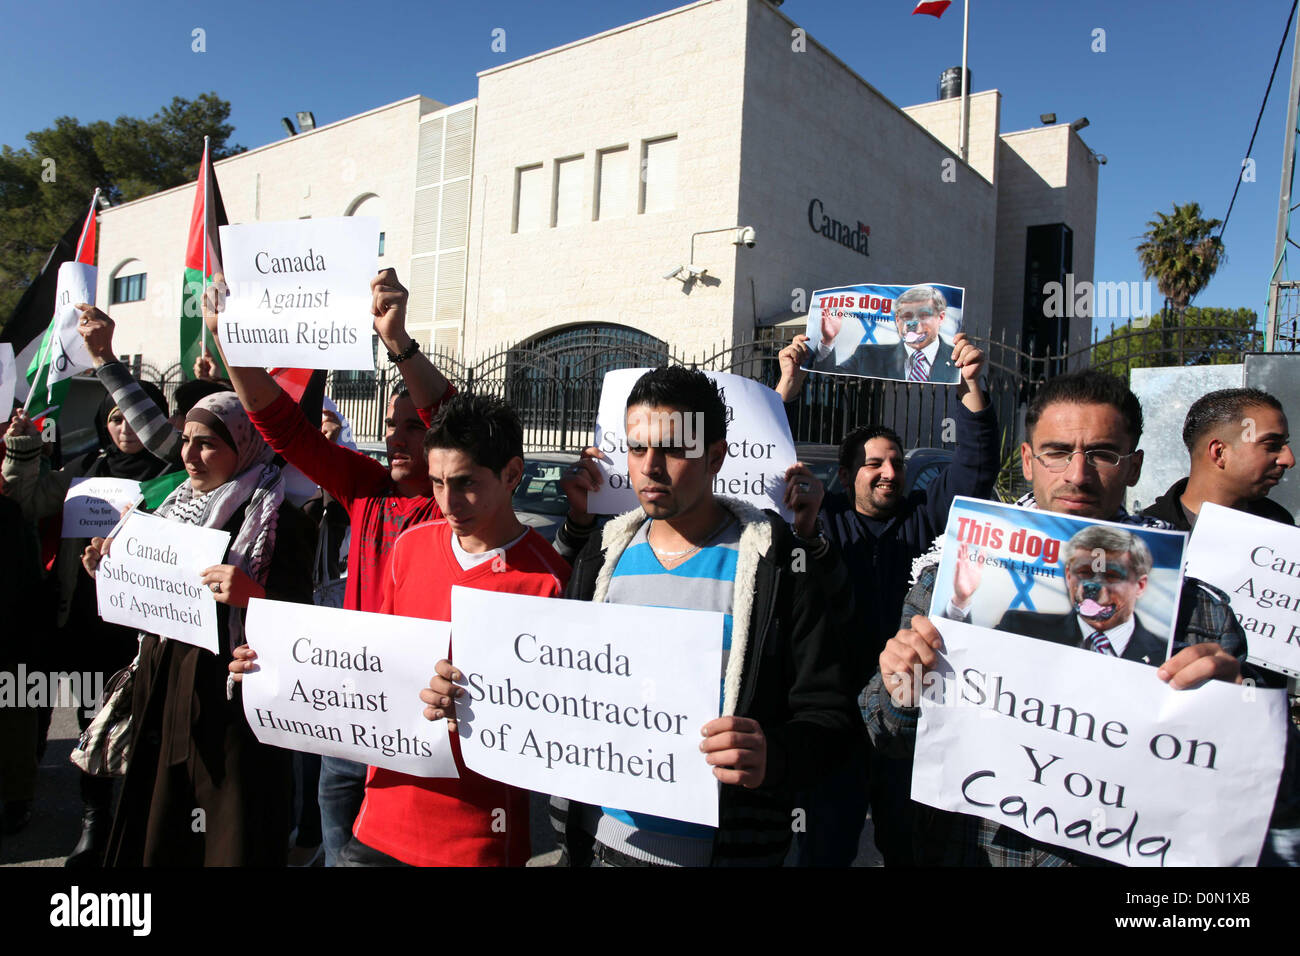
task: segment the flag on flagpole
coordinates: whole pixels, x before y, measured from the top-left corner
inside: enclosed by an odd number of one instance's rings
[[[911,15],[925,14],[940,18],[945,11],[950,6],[951,0],[924,0],[917,4]]]
[[[89,357],[76,329],[77,314],[73,300],[93,302],[95,287],[95,248],[98,190],[96,190],[86,217],[80,226],[72,255],[51,268],[59,251],[56,247],[37,281],[54,286],[51,307],[44,333],[26,368],[27,393],[25,407],[30,417],[42,426],[44,417],[56,420],[68,390],[67,378],[90,366]]]
[[[186,380],[192,379],[194,363],[201,353],[208,351],[216,365],[218,378],[227,374],[217,349],[208,342],[202,314],[202,294],[214,274],[222,271],[218,227],[229,224],[212,165],[207,138],[198,177],[186,250],[180,328],[180,361],[182,374]]]

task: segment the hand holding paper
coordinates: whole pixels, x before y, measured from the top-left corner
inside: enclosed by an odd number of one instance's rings
[[[879,659],[879,665],[885,689],[898,707],[914,707],[918,705],[923,687],[923,674],[934,669],[939,663],[938,652],[942,651],[943,641],[938,631],[927,617],[917,615],[912,618],[910,629],[903,629],[888,641]]]
[[[1158,677],[1176,689],[1189,689],[1197,687],[1209,680],[1215,679],[1233,683],[1242,683],[1240,662],[1216,643],[1202,643],[1185,648],[1166,661],[1157,672]]]
[[[427,705],[423,712],[426,719],[433,721],[446,718],[449,731],[454,733],[458,727],[455,717],[455,699],[463,696],[465,690],[455,684],[465,678],[447,659],[437,661],[435,668],[435,676],[430,679],[429,686],[420,692],[420,699]]]

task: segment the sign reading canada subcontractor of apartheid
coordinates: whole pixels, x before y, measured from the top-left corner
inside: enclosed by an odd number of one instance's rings
[[[700,749],[701,727],[719,715],[723,615],[713,612],[556,600],[454,587],[452,595],[453,664],[461,671],[466,694],[455,703],[465,766],[487,777],[520,787],[592,804],[712,826],[718,822],[718,782]]]
[[[1246,632],[1250,662],[1300,678],[1300,529],[1208,502],[1199,511],[1188,548],[1186,573],[1220,588],[1230,596],[1232,610]]]
[[[345,759],[420,777],[458,777],[446,723],[427,721],[419,695],[435,672],[435,663],[448,655],[449,623],[253,598],[245,620],[246,635],[257,656],[257,669],[243,676],[242,694],[245,717],[259,741],[273,746]]]
[[[938,668],[925,676],[913,767],[912,798],[940,809],[979,816],[1046,843],[1129,866],[1253,866],[1257,862],[1272,812],[1283,762],[1287,721],[1285,692],[1212,680],[1193,690],[1174,690],[1158,678],[1155,667],[932,617],[945,642]]]
[[[375,273],[379,231],[378,220],[367,216],[246,224],[220,227],[224,273],[229,292],[219,323],[219,335],[227,360],[235,365],[361,370],[374,370],[370,283]]]
[[[103,620],[136,628],[217,652],[219,647],[215,600],[210,590],[201,583],[202,570],[222,563],[231,538],[228,532],[189,525],[133,511],[121,523],[113,539],[110,554],[101,561],[96,574],[98,610]]]
[[[727,456],[713,482],[714,494],[740,499],[758,507],[774,509],[789,521],[794,516],[784,503],[785,471],[798,460],[788,422],[781,400],[772,389],[742,376],[725,373],[705,372],[719,387],[727,410]],[[702,416],[665,409],[663,414],[642,415],[641,421],[629,420],[626,400],[637,380],[651,369],[618,369],[605,374],[598,412],[594,443],[607,457],[595,460],[604,477],[600,488],[588,496],[588,510],[594,514],[620,514],[639,506],[635,489],[631,487],[627,464],[628,428],[631,424],[634,435],[648,434],[652,441],[665,434],[684,447],[688,456],[706,454]]]
[[[139,481],[124,479],[99,477],[73,479],[63,505],[62,537],[78,538],[104,537],[111,533],[126,510],[143,500]]]

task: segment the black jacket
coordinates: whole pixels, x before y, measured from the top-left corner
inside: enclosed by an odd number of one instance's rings
[[[1169,489],[1150,506],[1142,511],[1143,515],[1159,518],[1172,524],[1176,530],[1191,531],[1191,526],[1187,519],[1180,501],[1189,481],[1187,476],[1175,482]],[[1290,513],[1282,506],[1266,497],[1250,503],[1241,510],[1253,515],[1293,526],[1295,522]]]
[[[1058,614],[1017,610],[1008,610],[997,625],[995,629],[1075,647],[1082,646],[1082,636],[1075,613]],[[1169,641],[1161,638],[1147,629],[1135,615],[1134,620],[1135,628],[1121,658],[1158,667],[1166,660]]]
[[[729,668],[723,712],[758,720],[768,744],[765,782],[754,790],[728,784],[720,788],[719,825],[714,842],[713,865],[781,865],[792,837],[792,791],[810,785],[833,768],[861,734],[852,690],[844,672],[842,630],[829,607],[848,598],[845,594],[828,592],[817,565],[806,560],[801,545],[778,516],[732,499],[717,499],[740,520],[742,529],[734,593],[732,658],[742,658],[738,687],[733,685]],[[575,561],[565,598],[603,601],[614,566],[646,516],[638,509],[610,521],[599,534],[593,534]],[[581,819],[581,804],[554,798],[550,813],[571,862],[580,865],[592,859],[593,836],[568,823]]]
[[[834,350],[812,364],[814,370],[839,374],[864,376],[896,380],[907,380],[907,361],[910,350],[903,342],[890,345],[867,343],[859,344],[852,354],[841,364],[836,364]],[[959,381],[960,371],[952,361],[953,350],[951,345],[940,339],[933,363],[929,371],[928,381],[935,383],[954,384]]]

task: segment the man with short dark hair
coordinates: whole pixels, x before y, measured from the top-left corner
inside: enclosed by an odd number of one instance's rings
[[[1034,489],[1017,501],[1017,506],[1152,527],[1168,527],[1158,519],[1129,515],[1123,508],[1124,494],[1140,477],[1142,406],[1121,379],[1089,369],[1048,380],[1030,404],[1026,417],[1026,440],[1021,447],[1022,472]],[[914,750],[923,673],[937,666],[943,641],[928,617],[941,548],[936,548],[932,561],[919,569],[903,610],[900,630],[886,645],[879,658],[879,669],[862,695],[863,717],[875,746],[911,761]],[[1174,631],[1174,656],[1158,661],[1157,677],[1178,689],[1196,687],[1210,678],[1239,682],[1246,651],[1245,635],[1223,591],[1192,578],[1184,579]],[[977,866],[1055,866],[1097,861],[1092,857],[1044,844],[986,819],[924,807],[918,812],[915,830],[917,863]],[[1115,653],[1097,645],[1098,653]]]
[[[455,394],[455,390],[431,364],[405,329],[408,293],[392,269],[385,269],[370,283],[375,330],[401,373],[404,386],[389,398],[385,419],[388,468],[363,454],[331,442],[322,434],[319,421],[307,421],[298,405],[263,368],[227,366],[230,378],[251,421],[269,445],[343,506],[349,514],[352,528],[343,608],[379,612],[382,600],[382,573],[390,547],[406,527],[442,516],[430,488],[426,459],[422,449],[426,428],[437,406]],[[363,794],[366,766],[339,758],[323,757],[319,789],[327,867],[335,864],[338,850],[348,841]],[[218,312],[223,284],[219,279],[205,299],[205,321],[219,349]]]
[[[610,521],[598,532],[586,522],[585,489],[569,488],[573,509],[563,540],[586,537],[565,596],[575,599],[717,611],[724,615],[721,717],[704,725],[703,755],[722,784],[717,829],[619,809],[555,800],[551,808],[571,864],[583,866],[781,865],[790,844],[793,789],[812,784],[844,757],[856,734],[838,620],[828,606],[847,597],[827,592],[816,564],[795,554],[805,548],[777,515],[713,493],[712,483],[727,454],[725,407],[714,383],[704,373],[675,366],[657,368],[638,379],[627,400],[628,470],[641,507]],[[686,415],[701,423],[691,431],[683,427]],[[687,442],[688,433],[704,439]]]
[[[513,493],[523,475],[522,426],[512,407],[497,397],[457,396],[443,404],[423,440],[433,492],[443,517],[407,528],[393,545],[383,588],[384,613],[450,622],[452,586],[545,597],[559,597],[569,576],[569,566],[537,531],[523,526],[513,510]],[[460,778],[421,778],[377,767],[369,767],[363,804],[350,842],[340,851],[340,865],[521,866],[529,859],[529,792],[478,775],[464,766],[457,735],[450,740]],[[421,696],[430,720],[452,715],[451,697],[460,691],[447,679],[454,666],[444,659],[435,665],[435,676]],[[475,635],[457,633],[455,645],[463,648]]]
[[[1176,529],[1190,531],[1203,504],[1209,502],[1291,525],[1295,523],[1289,511],[1266,497],[1297,460],[1289,446],[1288,421],[1280,401],[1268,393],[1252,387],[1212,391],[1193,403],[1185,419],[1182,437],[1191,458],[1190,475],[1177,481],[1143,513],[1167,521]]]

